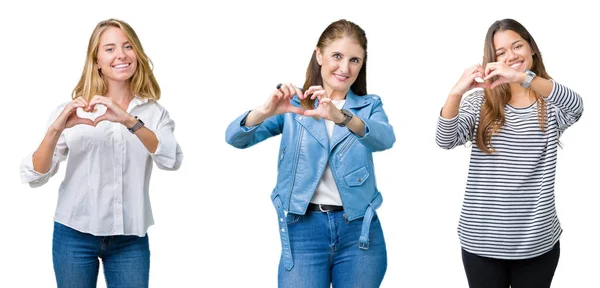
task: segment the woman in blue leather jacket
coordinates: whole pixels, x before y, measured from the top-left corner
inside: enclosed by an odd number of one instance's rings
[[[364,30],[354,23],[346,20],[339,20],[329,25],[321,35],[308,65],[305,82],[301,90],[290,83],[279,84],[263,105],[240,116],[229,125],[226,132],[226,141],[236,148],[247,148],[272,136],[282,134],[279,156],[277,184],[271,196],[278,214],[282,248],[278,280],[280,287],[330,287],[331,282],[334,287],[379,287],[384,277],[387,265],[386,247],[381,226],[375,211],[381,204],[382,198],[376,186],[372,153],[391,148],[395,141],[395,135],[382,106],[381,98],[366,91],[367,40]]]

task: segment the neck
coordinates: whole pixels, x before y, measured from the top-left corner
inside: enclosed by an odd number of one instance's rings
[[[133,98],[133,95],[130,90],[128,81],[119,82],[111,82],[107,83],[108,88],[105,96],[110,98],[117,103],[126,110],[129,103]]]
[[[531,89],[521,87],[520,84],[514,83],[510,83],[511,98],[509,104],[514,107],[520,108],[529,106],[537,100],[534,93],[533,94]]]

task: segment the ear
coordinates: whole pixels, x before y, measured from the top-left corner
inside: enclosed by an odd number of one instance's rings
[[[319,65],[322,65],[322,54],[319,48],[317,46],[315,49],[317,61]]]

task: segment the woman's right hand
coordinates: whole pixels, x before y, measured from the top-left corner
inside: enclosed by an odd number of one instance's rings
[[[61,113],[53,123],[52,122],[51,128],[57,131],[61,132],[66,129],[74,126],[80,124],[84,124],[88,125],[95,126],[93,121],[89,119],[79,117],[76,112],[77,108],[81,108],[85,110],[88,104],[82,97],[78,97],[65,106],[65,107]]]
[[[462,95],[468,91],[475,88],[490,88],[490,84],[486,82],[481,83],[476,81],[476,78],[480,78],[482,81],[485,76],[485,71],[483,67],[479,64],[466,68],[463,74],[459,80],[452,89],[449,95],[452,97],[462,98]]]
[[[261,107],[261,112],[267,117],[285,113],[290,112],[298,114],[303,114],[304,110],[299,107],[293,106],[290,102],[294,95],[303,95],[300,89],[290,83],[282,84],[279,88],[272,92],[268,99]]]

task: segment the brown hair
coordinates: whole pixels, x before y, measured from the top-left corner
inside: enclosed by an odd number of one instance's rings
[[[147,98],[157,101],[160,97],[160,88],[152,72],[152,62],[145,53],[138,37],[130,25],[121,20],[113,19],[108,19],[98,23],[93,32],[90,38],[88,46],[86,59],[82,75],[77,85],[72,92],[72,98],[82,97],[89,102],[94,95],[104,95],[107,91],[107,85],[101,73],[96,67],[100,39],[103,32],[110,27],[115,27],[120,29],[125,35],[132,47],[137,59],[137,68],[130,80],[129,86],[132,94],[142,98]]]
[[[318,40],[317,47],[322,51],[329,45],[336,40],[345,37],[353,38],[363,49],[365,53],[363,64],[355,81],[350,88],[357,96],[367,95],[366,69],[367,63],[367,40],[365,31],[353,22],[342,19],[331,23],[322,33]],[[309,87],[323,84],[321,73],[321,67],[318,62],[315,48],[306,71],[306,78],[303,87],[303,91],[306,91]],[[304,109],[313,109],[315,101],[308,98],[301,100],[301,104]]]
[[[492,153],[495,151],[491,144],[491,139],[492,135],[498,132],[505,122],[504,107],[511,99],[511,93],[509,84],[502,84],[492,89],[484,88],[485,99],[481,108],[479,126],[476,135],[476,143],[479,149],[488,154]],[[482,64],[484,68],[489,62],[496,62],[496,54],[494,44],[494,35],[498,32],[509,30],[513,31],[520,35],[529,45],[532,51],[533,63],[530,70],[540,77],[547,79],[551,79],[547,73],[542,59],[542,55],[534,39],[524,26],[512,19],[505,19],[494,22],[489,28],[485,40],[483,62]],[[547,117],[546,104],[542,96],[532,90],[530,91],[535,94],[538,112],[538,119],[541,130],[545,131]],[[497,77],[493,77],[492,81],[496,81]]]

